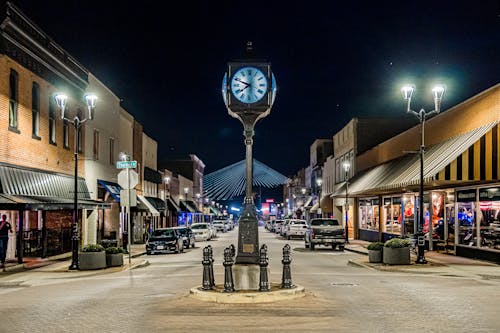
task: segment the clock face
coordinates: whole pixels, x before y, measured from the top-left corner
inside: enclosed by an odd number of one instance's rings
[[[265,95],[268,89],[268,84],[266,76],[260,69],[253,67],[242,67],[233,76],[230,83],[230,88],[232,93],[236,99],[243,103],[250,104],[260,101]]]

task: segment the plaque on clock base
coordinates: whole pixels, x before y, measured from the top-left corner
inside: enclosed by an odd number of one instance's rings
[[[236,291],[253,290],[259,290],[260,274],[260,266],[251,264],[234,264],[233,267],[233,273],[234,287]]]

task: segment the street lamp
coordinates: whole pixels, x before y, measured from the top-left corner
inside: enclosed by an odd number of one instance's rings
[[[188,206],[188,202],[187,204],[188,198],[189,189],[188,187],[184,187],[184,191],[185,197],[184,195],[186,209],[189,209],[187,208]],[[186,228],[188,225],[188,218],[186,214],[185,224]],[[185,213],[188,214],[188,212]]]
[[[349,202],[348,198],[349,172],[351,166],[349,160],[348,162],[347,160],[343,162],[343,166],[345,173],[345,183],[346,187],[345,202],[345,235],[346,243],[349,244],[349,229],[348,220]]]
[[[169,226],[170,224],[170,213],[168,203],[168,201],[170,197],[170,187],[169,189],[170,178],[171,177],[167,176],[165,178],[164,176],[165,194],[165,207],[166,225]]]
[[[421,143],[419,152],[420,154],[420,179],[419,202],[418,227],[417,235],[418,253],[416,261],[417,264],[423,264],[427,263],[424,254],[425,243],[423,229],[423,203],[424,181],[424,156],[425,148],[424,139],[425,129],[424,127],[426,118],[434,114],[438,114],[440,112],[441,102],[446,88],[442,85],[436,85],[432,90],[434,97],[434,103],[435,109],[427,113],[422,107],[419,112],[411,110],[411,98],[415,88],[411,85],[405,85],[401,90],[403,97],[407,102],[406,112],[415,115],[419,120],[421,124]]]
[[[322,187],[321,189],[322,183],[322,178],[317,178],[316,180],[317,188],[318,206],[318,208],[320,212],[321,215],[321,193]]]
[[[67,118],[65,114],[68,97],[65,94],[59,93],[54,96],[54,98],[61,112],[61,119],[73,124],[74,128],[75,143],[74,150],[74,158],[75,162],[74,173],[74,210],[73,215],[72,238],[72,260],[69,270],[75,270],[79,269],[78,251],[79,243],[78,216],[78,155],[80,143],[79,141],[80,137],[79,135],[80,127],[87,121],[93,119],[93,112],[96,106],[97,96],[92,94],[88,94],[84,96],[84,100],[87,106],[88,113],[87,117],[80,118],[79,112],[75,111],[73,119]]]

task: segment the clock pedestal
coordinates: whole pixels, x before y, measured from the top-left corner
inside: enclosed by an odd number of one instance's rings
[[[245,203],[242,214],[239,220],[238,237],[238,249],[235,264],[253,264],[258,266],[259,260],[259,251],[258,228],[258,221],[255,210],[255,207],[253,203]]]
[[[255,290],[259,290],[260,282],[260,266],[253,264],[234,264],[233,267],[233,277],[235,291]]]

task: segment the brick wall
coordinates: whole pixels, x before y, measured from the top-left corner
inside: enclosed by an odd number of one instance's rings
[[[49,144],[49,99],[57,92],[56,88],[17,63],[8,57],[3,55],[0,60],[0,162],[57,172],[69,174],[74,174],[74,134],[72,126],[70,126],[69,149],[63,148],[63,123],[58,109],[56,113],[56,145]],[[8,129],[9,125],[9,78],[11,68],[18,73],[18,90],[19,94],[18,115],[18,128],[21,133],[16,133]],[[40,140],[32,138],[32,82],[38,83],[40,87],[40,115],[39,132]],[[80,154],[79,175],[83,177],[83,154]],[[84,130],[81,136],[84,140]],[[78,107],[84,108],[83,104]]]

